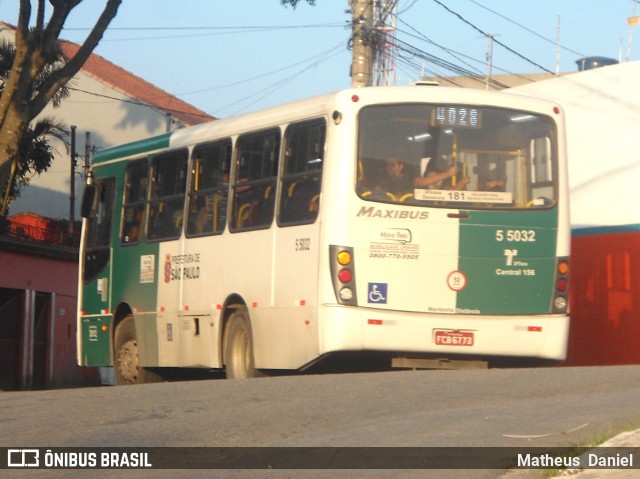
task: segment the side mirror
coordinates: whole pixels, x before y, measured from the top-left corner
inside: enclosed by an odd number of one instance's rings
[[[81,215],[84,219],[90,217],[91,213],[94,203],[97,192],[97,188],[94,184],[86,185],[83,195],[81,207]]]

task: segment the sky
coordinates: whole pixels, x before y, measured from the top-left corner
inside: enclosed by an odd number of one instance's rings
[[[278,0],[124,0],[118,13],[95,52],[118,65],[217,118],[222,118],[349,87],[351,57],[348,0],[317,0],[313,7],[302,0],[296,9],[282,6]],[[514,73],[524,75],[535,73],[577,71],[576,60],[588,56],[602,56],[624,61],[640,59],[640,26],[629,27],[626,20],[634,14],[640,15],[639,0],[399,0],[395,20],[397,44],[404,47],[395,54],[393,83],[405,86],[425,76],[460,74],[454,68],[482,75],[488,72],[487,59],[492,38],[491,70],[493,74]],[[101,12],[104,0],[84,0],[68,19],[61,38],[81,43]],[[0,20],[16,25],[18,16],[18,0],[0,0]]]

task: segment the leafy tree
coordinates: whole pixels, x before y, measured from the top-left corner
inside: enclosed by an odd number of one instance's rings
[[[30,124],[48,103],[60,95],[63,86],[69,82],[86,61],[98,44],[111,21],[116,15],[122,0],[106,0],[103,9],[91,31],[74,57],[65,62],[60,61],[58,40],[63,27],[71,11],[84,0],[47,0],[53,8],[49,20],[45,23],[46,4],[45,0],[20,0],[18,23],[15,32],[15,54],[11,68],[0,97],[0,184],[3,191],[10,178],[12,169],[17,169],[23,138],[28,137]],[[32,10],[32,1],[37,5],[34,25],[30,25]]]
[[[40,174],[48,169],[54,159],[54,152],[47,140],[50,135],[65,141],[66,137],[63,125],[50,118],[42,118],[33,127],[29,126],[20,142],[18,159],[12,163],[8,181],[4,189],[0,189],[0,217],[6,216],[10,202],[19,196],[21,188],[29,184],[31,174],[36,173]],[[2,94],[6,80],[10,73],[15,57],[15,44],[5,41],[0,41],[0,96]],[[69,96],[69,90],[65,85],[54,93],[52,100],[54,106],[58,106],[63,99]],[[44,81],[48,76],[54,65],[46,65],[37,83]],[[56,56],[61,59],[61,51]]]
[[[281,4],[285,6],[290,5],[294,8],[298,5],[297,4],[302,0],[281,0]],[[315,6],[315,0],[306,0],[309,5]]]
[[[19,151],[19,159],[11,164],[9,179],[2,195],[2,203],[0,207],[0,219],[6,215],[11,201],[20,196],[21,189],[29,184],[31,176],[35,173],[40,174],[46,171],[52,164],[54,157],[54,150],[48,141],[48,137],[55,137],[68,144],[68,134],[65,129],[64,125],[48,118],[43,118],[35,123],[33,127],[28,127],[20,142]]]
[[[53,9],[46,23],[46,0],[20,0],[18,24],[15,33],[15,49],[13,62],[2,89],[0,100],[0,184],[9,198],[14,187],[9,183],[12,174],[21,171],[20,156],[24,149],[23,138],[34,138],[35,129],[30,131],[30,124],[42,111],[49,102],[56,99],[64,91],[64,87],[82,67],[102,38],[107,27],[116,15],[122,0],[105,0],[104,7],[94,26],[75,56],[67,61],[62,61],[58,46],[58,39],[65,23],[72,10],[85,0],[48,0]],[[282,5],[296,7],[301,0],[280,0]],[[30,25],[33,1],[37,6],[34,25]],[[6,211],[6,205],[3,200],[0,211]],[[308,4],[315,5],[315,0],[305,0]],[[39,138],[40,145],[44,146]]]

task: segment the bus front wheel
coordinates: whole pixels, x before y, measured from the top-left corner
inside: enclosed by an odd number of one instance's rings
[[[134,320],[133,316],[127,316],[116,326],[114,347],[115,359],[115,376],[117,385],[125,385],[157,382],[161,380],[160,376],[140,366],[139,359],[139,351]]]
[[[229,319],[225,337],[224,355],[227,379],[240,379],[258,377],[263,375],[260,371],[255,368],[253,352],[253,339],[250,324],[245,310],[239,309],[233,313]]]

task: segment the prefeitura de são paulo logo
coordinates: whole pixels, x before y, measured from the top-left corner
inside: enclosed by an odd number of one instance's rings
[[[171,279],[171,255],[167,254],[165,259],[164,268],[164,281],[165,283],[169,283]]]

